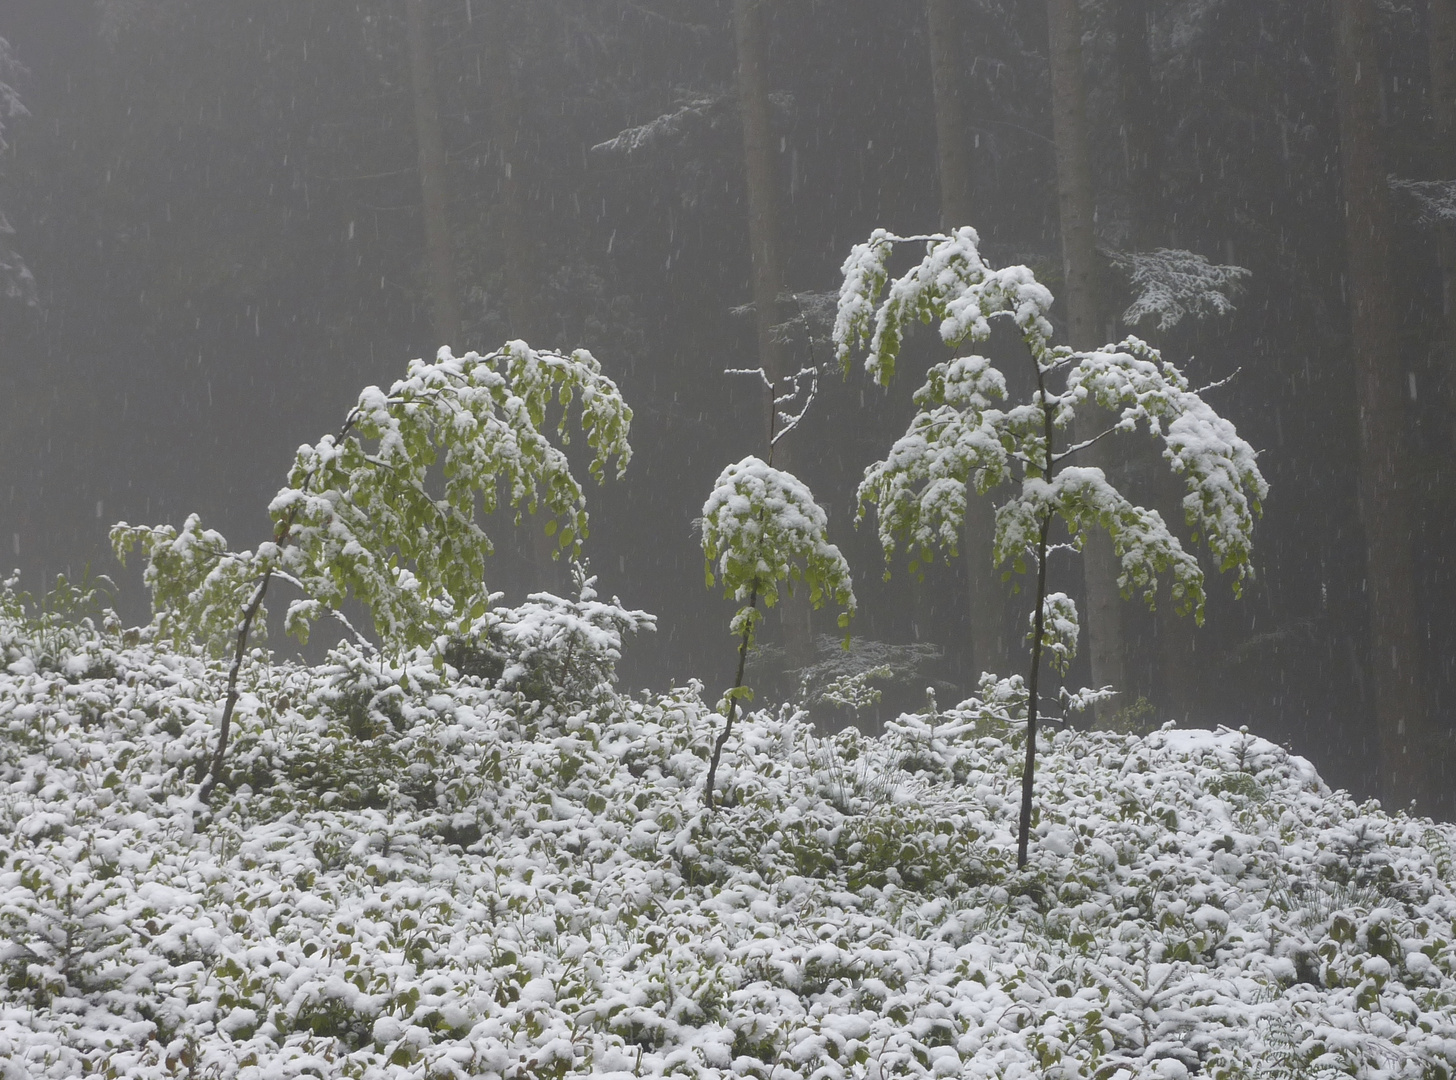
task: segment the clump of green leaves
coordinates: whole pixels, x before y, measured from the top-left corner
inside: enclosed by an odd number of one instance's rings
[[[600,483],[613,459],[619,477],[630,459],[631,410],[590,352],[546,353],[517,340],[488,355],[453,356],[445,349],[434,363],[416,360],[388,391],[366,387],[339,434],[299,448],[286,485],[269,506],[275,538],[252,551],[232,551],[223,537],[191,516],[179,532],[171,526],[134,527],[121,522],[111,532],[119,557],[140,545],[147,558],[146,576],[161,630],[170,637],[198,637],[219,653],[227,647],[247,597],[261,575],[277,573],[296,584],[305,595],[289,607],[288,630],[304,641],[314,620],[351,597],[365,605],[387,650],[431,645],[440,634],[481,616],[490,602],[484,563],[494,548],[478,517],[508,506],[519,524],[525,514],[543,514],[545,531],[567,552],[576,554],[589,529],[584,495],[564,452],[573,404],[593,455],[589,470]],[[552,432],[547,412],[561,408]]]
[[[847,627],[856,607],[849,566],[838,548],[827,541],[827,517],[807,487],[792,474],[776,469],[752,455],[724,469],[703,509],[702,544],[706,562],[706,582],[710,589],[721,579],[725,594],[743,604],[730,623],[733,634],[746,634],[751,648],[761,615],[756,600],[771,608],[780,600],[780,590],[800,581],[809,591],[810,603],[816,608],[831,600],[840,607],[839,627]]]

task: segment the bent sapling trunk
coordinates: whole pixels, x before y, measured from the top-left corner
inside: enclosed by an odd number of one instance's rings
[[[710,810],[715,808],[714,796],[716,776],[722,752],[731,734],[741,690],[744,684],[745,667],[752,636],[751,629],[746,627],[741,636],[738,651],[738,663],[734,684],[728,695],[728,707],[723,728],[714,744],[704,792],[705,803]],[[749,607],[756,609],[757,595],[756,590],[750,594]]]
[[[243,615],[238,629],[235,649],[228,676],[228,688],[218,734],[218,742],[207,773],[197,792],[198,801],[207,804],[222,774],[230,732],[231,720],[239,697],[238,684],[239,674],[246,652],[252,624],[262,605],[272,574],[270,569],[265,570]]]

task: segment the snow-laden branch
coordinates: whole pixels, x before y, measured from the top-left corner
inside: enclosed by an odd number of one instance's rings
[[[734,94],[727,92],[688,97],[678,102],[673,109],[660,115],[645,123],[625,129],[612,138],[594,145],[590,150],[597,154],[629,156],[643,150],[650,150],[681,139],[694,128],[701,125],[715,126],[726,109],[734,103]]]
[[[1417,209],[1417,220],[1423,224],[1435,225],[1456,223],[1456,180],[1421,181],[1404,179],[1391,175],[1387,178],[1391,189],[1408,195]]]
[[[1158,331],[1169,331],[1186,317],[1202,318],[1226,314],[1235,309],[1233,299],[1241,290],[1251,271],[1240,266],[1212,264],[1204,256],[1187,250],[1159,248],[1148,252],[1111,251],[1106,253],[1112,263],[1127,274],[1135,294],[1134,302],[1121,314],[1123,322],[1131,326],[1156,316]]]

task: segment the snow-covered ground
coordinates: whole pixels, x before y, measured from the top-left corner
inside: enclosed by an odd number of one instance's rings
[[[1148,737],[1063,731],[1041,755],[1031,865],[1014,869],[1020,735],[965,711],[904,717],[883,737],[819,736],[792,710],[744,716],[719,770],[721,810],[705,812],[701,787],[717,718],[696,685],[631,700],[587,685],[563,701],[529,679],[508,690],[422,662],[397,668],[348,650],[316,669],[257,661],[247,668],[229,776],[206,809],[192,798],[220,709],[223,680],[215,665],[112,633],[36,629],[5,615],[0,635],[0,1075],[18,1077],[478,1077],[601,1076],[913,1077],[1449,1076],[1456,1065],[1456,915],[1450,826],[1388,814],[1327,789],[1307,762],[1244,733],[1166,730]]]

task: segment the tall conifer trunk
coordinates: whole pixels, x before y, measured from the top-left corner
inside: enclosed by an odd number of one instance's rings
[[[963,88],[963,45],[962,0],[927,0],[928,32],[935,112],[942,229],[946,231],[962,226],[975,224],[974,177]],[[963,537],[963,561],[968,577],[969,631],[972,679],[983,670],[1005,676],[1012,670],[1007,630],[1007,607],[1005,590],[993,562],[994,512],[992,501],[970,492]],[[929,596],[923,586],[916,592],[919,599]]]
[[[1049,48],[1064,277],[1062,294],[1067,306],[1070,345],[1078,349],[1096,348],[1101,342],[1094,225],[1095,201],[1089,146],[1085,86],[1081,50],[1082,24],[1077,0],[1048,0]],[[1088,608],[1083,619],[1089,643],[1092,685],[1127,689],[1116,559],[1111,540],[1102,532],[1094,531],[1083,553]],[[1109,471],[1112,463],[1105,441],[1086,450],[1082,461]],[[1077,424],[1077,439],[1090,438],[1103,427],[1106,417],[1090,411],[1086,422]]]
[[[1429,0],[1428,36],[1430,96],[1434,128],[1433,165],[1437,178],[1456,181],[1456,0]],[[1443,223],[1438,228],[1444,324],[1445,377],[1448,388],[1449,415],[1456,419],[1456,225]],[[1453,445],[1456,445],[1456,420],[1453,420]]]
[[[521,94],[516,77],[511,47],[513,5],[510,0],[487,0],[482,9],[485,20],[485,65],[496,173],[497,195],[495,211],[500,240],[499,259],[504,271],[504,301],[509,335],[542,347],[555,344],[544,339],[546,319],[542,311],[537,246],[530,227],[528,139]]]
[[[487,0],[478,8],[484,24],[484,72],[489,109],[495,189],[493,215],[499,243],[495,256],[502,273],[503,304],[507,338],[524,340],[539,348],[558,344],[548,339],[548,322],[543,306],[537,241],[531,229],[529,135],[512,49],[517,17],[521,14],[512,0]],[[535,520],[528,527],[536,588],[561,593],[569,584],[564,566],[556,558],[557,544]]]
[[[792,360],[787,343],[773,329],[787,322],[782,298],[786,290],[778,191],[777,153],[772,130],[765,0],[734,0],[733,14],[737,59],[736,81],[743,136],[753,299],[760,364],[774,383],[790,372]],[[803,589],[782,600],[780,614],[786,648],[794,666],[805,666],[812,658],[811,607]],[[792,471],[795,449],[786,441],[774,453],[778,467]],[[773,427],[768,406],[762,411],[765,441],[771,438]]]
[[[435,79],[433,50],[430,41],[430,19],[426,0],[405,0],[406,29],[415,124],[415,131],[429,273],[435,345],[448,345],[463,352],[460,340],[461,322],[457,298],[454,260],[449,221],[449,201],[447,177],[447,158]]]
[[[1396,301],[1392,287],[1391,222],[1381,126],[1381,69],[1377,47],[1379,37],[1374,0],[1335,0],[1336,62],[1347,281],[1358,412],[1359,502],[1365,535],[1370,644],[1382,794],[1393,811],[1414,800],[1426,808],[1423,748],[1426,720],[1421,688],[1413,562],[1410,487],[1403,460],[1402,371]]]
[[[1140,252],[1171,245],[1167,231],[1170,218],[1161,190],[1160,113],[1150,53],[1147,0],[1113,0],[1115,51],[1130,218],[1130,247]],[[1164,590],[1153,618],[1156,635],[1157,676],[1154,685],[1145,687],[1159,708],[1159,720],[1171,716],[1187,719],[1195,705],[1194,622],[1177,614],[1168,588]],[[1160,467],[1155,466],[1149,500],[1175,530],[1183,521],[1183,488],[1179,478]],[[1157,463],[1155,454],[1142,450],[1143,460]]]

